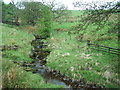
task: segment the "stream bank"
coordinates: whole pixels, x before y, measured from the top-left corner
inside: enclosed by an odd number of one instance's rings
[[[59,71],[50,69],[50,68],[46,66],[47,60],[46,62],[47,57],[50,53],[52,51],[47,50],[46,48],[46,50],[44,49],[48,46],[41,40],[46,39],[41,37],[42,36],[35,35],[35,40],[32,41],[31,44],[34,48],[32,49],[32,53],[33,53],[30,57],[34,60],[31,63],[23,62],[21,66],[26,67],[25,70],[28,71],[32,71],[34,73],[39,73],[44,78],[46,83],[52,83],[58,85],[62,85],[66,88],[82,88],[80,89],[84,88],[82,89],[97,88],[104,88],[96,84],[89,84],[85,82],[85,81],[81,79],[82,80],[75,80],[71,78],[66,76]],[[30,67],[30,69],[27,68]],[[18,62],[13,62],[16,63]]]

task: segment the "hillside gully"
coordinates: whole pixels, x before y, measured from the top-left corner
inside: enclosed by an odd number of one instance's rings
[[[31,43],[31,44],[34,48],[32,50],[32,55],[29,57],[33,59],[34,60],[30,63],[24,62],[22,62],[21,66],[25,67],[26,72],[27,71],[30,71],[35,74],[37,73],[41,75],[44,79],[45,83],[50,83],[58,85],[62,85],[65,87],[63,88],[68,88],[72,90],[73,89],[88,89],[95,88],[104,89],[102,88],[106,89],[102,86],[100,86],[94,83],[90,84],[86,83],[83,79],[79,80],[75,80],[71,78],[66,76],[59,71],[51,69],[50,68],[46,66],[47,60],[46,62],[47,57],[50,53],[52,51],[50,51],[46,49],[47,45],[45,42],[42,41],[46,38],[44,38],[38,35],[34,35],[35,37],[34,41],[33,39]],[[27,69],[28,66],[31,69]]]

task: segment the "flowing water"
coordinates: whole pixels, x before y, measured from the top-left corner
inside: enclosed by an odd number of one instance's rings
[[[34,48],[32,51],[33,52],[33,56],[32,57],[35,61],[34,62],[34,66],[32,67],[34,72],[32,73],[38,73],[42,76],[43,76],[44,79],[46,83],[50,83],[58,85],[61,85],[65,87],[63,88],[70,88],[67,84],[60,80],[53,76],[55,75],[52,74],[56,74],[51,71],[50,70],[45,64],[46,64],[47,55],[49,55],[50,51],[46,50],[47,51],[43,50],[47,45],[44,45],[44,42],[39,38],[40,39],[36,39],[31,42],[33,43],[31,43]],[[56,73],[57,75],[57,72]]]
[[[32,41],[31,45],[34,47],[32,51],[33,54],[30,57],[35,61],[33,61],[29,64],[25,62],[24,62],[22,66],[28,67],[26,66],[28,66],[32,68],[31,72],[32,71],[34,73],[39,73],[44,79],[45,83],[50,83],[58,85],[61,85],[65,87],[63,88],[68,88],[72,90],[74,88],[86,89],[91,88],[102,88],[102,87],[95,84],[88,84],[84,82],[86,81],[82,80],[75,80],[68,77],[67,77],[59,71],[53,70],[52,70],[46,66],[47,61],[46,63],[47,56],[50,54],[50,51],[46,49],[47,45],[43,41],[44,38],[43,38],[39,36],[35,36],[35,40]]]

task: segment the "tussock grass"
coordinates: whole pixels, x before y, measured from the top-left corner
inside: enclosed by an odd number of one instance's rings
[[[21,60],[30,61],[33,59],[29,58],[29,56],[30,52],[31,54],[30,50],[31,52],[32,47],[30,43],[31,43],[32,39],[34,39],[34,36],[32,34],[28,34],[28,33],[24,31],[16,30],[16,29],[4,26],[2,26],[2,45],[9,46],[18,45],[19,47],[17,51],[13,50],[9,50],[2,52],[6,54],[6,56],[4,57],[10,58],[14,60],[23,61]]]
[[[45,83],[42,77],[38,74],[32,74],[31,72],[27,72],[23,70],[23,69],[16,65],[11,62],[12,61],[7,58],[4,58],[2,61],[3,68],[2,69],[2,87],[5,88],[61,88],[64,86],[55,85],[47,83],[49,84],[47,84]]]
[[[52,51],[48,57],[47,61],[48,61],[47,65],[53,69],[59,70],[60,71],[67,76],[68,76],[75,79],[80,79],[84,78],[88,83],[96,83],[102,85],[103,85],[108,88],[119,88],[118,67],[118,55],[115,55],[106,53],[99,51],[100,52],[90,49],[87,45],[86,39],[87,40],[91,40],[92,43],[94,43],[111,47],[116,48],[118,48],[117,35],[117,33],[110,33],[109,30],[112,29],[112,25],[111,27],[107,22],[103,28],[99,30],[96,30],[97,26],[98,25],[94,25],[90,24],[85,30],[80,30],[79,33],[73,34],[75,33],[70,34],[70,35],[66,32],[65,31],[57,33],[53,31],[50,39],[49,46],[53,49]],[[56,25],[55,24],[54,29],[59,28],[63,29],[64,28],[71,30],[70,29],[75,25],[64,23],[62,24]],[[76,37],[80,35],[83,35],[82,39],[79,41],[77,41]],[[75,30],[77,29],[73,29],[73,31]],[[82,23],[81,21],[80,23]]]
[[[48,57],[47,62],[48,60],[48,66],[54,69],[59,70],[66,75],[70,77],[75,79],[79,79],[84,78],[87,82],[92,83],[97,83],[103,85],[107,86],[105,87],[110,87],[110,88],[114,87],[114,88],[119,86],[117,85],[118,79],[118,71],[117,73],[118,67],[118,59],[117,55],[107,54],[109,53],[98,52],[94,50],[89,49],[86,45],[86,42],[79,42],[75,40],[75,38],[70,39],[69,36],[69,35],[63,33],[63,35],[61,35],[62,33],[58,35],[57,35],[53,38],[51,38],[51,42],[50,43],[52,49],[53,47],[53,50]],[[67,38],[66,42],[65,39],[65,38]]]

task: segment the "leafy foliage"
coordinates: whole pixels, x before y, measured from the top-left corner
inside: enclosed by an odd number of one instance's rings
[[[91,24],[95,24],[99,26],[95,29],[98,30],[99,30],[105,26],[106,22],[107,22],[111,21],[109,20],[112,15],[118,13],[120,11],[120,7],[119,4],[120,2],[116,2],[118,3],[114,2],[109,2],[101,5],[97,5],[97,3],[90,3],[88,4],[80,2],[76,2],[73,4],[77,7],[84,7],[85,11],[84,9],[84,15],[82,17],[82,19],[81,19],[84,24],[79,27],[80,29],[84,29],[89,28],[87,27]],[[114,21],[114,25],[115,25],[117,21]]]
[[[56,0],[49,0],[47,1],[43,0],[43,2],[41,2],[49,6],[51,11],[52,11],[53,15],[53,20],[60,21],[61,19],[61,18],[65,17],[69,14],[67,10],[67,7],[63,4]]]
[[[21,20],[22,18],[22,23],[29,25],[35,25],[38,18],[42,17],[41,16],[42,11],[41,8],[43,5],[41,3],[35,2],[23,2],[24,8],[22,11],[22,15]]]
[[[43,11],[41,14],[41,18],[39,18],[37,23],[38,27],[38,32],[42,37],[46,37],[45,38],[50,36],[50,32],[52,23],[52,13],[49,7],[44,6],[43,8],[42,6],[41,10]]]
[[[7,4],[9,5],[3,3],[5,2],[2,2],[2,3],[2,22],[5,23],[13,23],[14,17],[15,17],[13,9],[14,7],[12,3]]]

